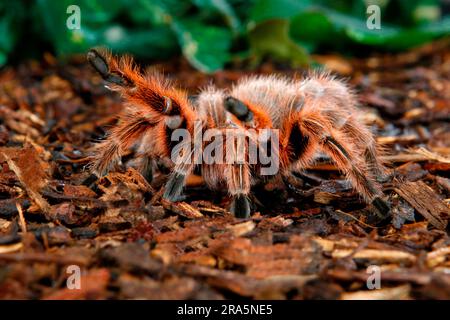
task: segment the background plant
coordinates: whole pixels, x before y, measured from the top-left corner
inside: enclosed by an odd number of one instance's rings
[[[63,0],[7,1],[0,1],[0,65],[4,65],[8,60],[17,60],[31,56],[39,56],[44,50],[52,50],[59,56],[85,52],[92,46],[104,45],[119,53],[128,52],[145,59],[166,59],[181,52],[192,65],[205,72],[212,72],[223,68],[233,60],[246,59],[256,64],[267,55],[276,60],[286,60],[293,64],[304,64],[309,62],[309,53],[330,50],[351,54],[357,54],[370,50],[398,51],[407,49],[450,34],[450,18],[448,14],[449,2],[436,0],[257,0]],[[377,4],[381,7],[382,30],[369,30],[366,25],[366,9],[368,4]],[[81,8],[81,30],[66,29],[67,7],[74,4]]]

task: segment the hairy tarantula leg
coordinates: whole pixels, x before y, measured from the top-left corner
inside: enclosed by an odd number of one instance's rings
[[[180,115],[191,120],[195,115],[189,106],[189,102],[186,93],[175,88],[165,79],[160,75],[148,72],[143,75],[129,56],[115,57],[106,51],[102,50],[91,49],[87,55],[87,59],[94,68],[102,77],[106,81],[112,84],[111,89],[116,91],[120,91],[125,101],[137,108],[147,109],[141,111],[154,118],[164,116]]]
[[[104,51],[91,49],[86,57],[96,70],[110,85],[110,89],[120,92],[126,104],[124,111],[120,115],[119,124],[113,127],[107,139],[97,145],[96,155],[92,164],[93,172],[99,175],[103,175],[119,161],[124,150],[142,140],[147,130],[151,130],[152,139],[150,144],[144,144],[142,154],[164,156],[170,156],[171,148],[170,142],[165,139],[166,128],[171,130],[182,126],[185,128],[196,120],[196,116],[189,103],[186,93],[173,87],[170,83],[158,74],[148,72],[143,75],[129,56],[115,57]],[[161,123],[166,120],[166,124]]]
[[[193,171],[194,155],[193,157],[194,152],[190,141],[182,143],[175,143],[172,140],[172,136],[175,130],[180,129],[185,129],[186,123],[184,118],[177,116],[166,117],[164,130],[165,132],[166,141],[167,145],[170,150],[172,159],[176,164],[173,172],[166,184],[163,198],[172,201],[177,201],[180,196],[185,185],[186,177]]]
[[[369,169],[371,173],[379,183],[383,183],[388,181],[392,179],[392,175],[386,168],[380,159],[379,153],[377,149],[378,149],[375,143],[373,144],[369,144],[365,152],[365,158],[369,165]]]
[[[178,201],[179,198],[186,183],[186,178],[190,175],[193,170],[194,166],[191,162],[186,161],[186,162],[175,166],[175,168],[169,179],[165,185],[165,190],[162,198],[172,201]]]
[[[351,159],[351,155],[349,151],[344,147],[342,143],[338,142],[333,135],[327,135],[320,140],[322,146],[337,164],[343,166],[345,171],[355,179],[356,183],[362,185],[365,197],[366,195],[370,198],[379,193],[373,182],[364,174],[364,170],[356,163]]]
[[[361,194],[368,203],[372,203],[375,207],[384,217],[389,212],[389,206],[380,198],[382,194],[380,186],[372,178],[367,172],[367,169],[362,164],[359,155],[347,146],[346,142],[339,137],[339,133],[325,127],[322,123],[327,123],[326,120],[317,115],[303,114],[300,123],[301,130],[311,137],[320,137],[318,142],[322,148],[332,159],[337,165],[340,170],[344,172],[358,192]]]
[[[123,150],[131,147],[143,134],[147,130],[153,127],[155,123],[151,123],[146,119],[138,117],[124,121],[112,129],[107,139],[97,144],[90,170],[98,176],[102,176],[108,172],[112,167],[118,163],[121,158]]]
[[[190,175],[193,170],[194,166],[194,149],[189,148],[191,146],[191,142],[190,141],[182,143],[175,146],[171,149],[172,157],[177,157],[172,159],[176,164],[172,174],[171,175],[165,186],[165,190],[162,198],[172,201],[177,201],[181,194],[186,182],[186,178]],[[166,127],[167,131],[171,128]]]
[[[358,103],[358,99],[345,82],[337,79],[327,73],[319,73],[313,72],[308,78],[303,81],[301,86],[303,91],[309,99],[308,105],[318,104],[323,113],[328,119],[334,128],[344,133],[346,139],[357,146],[356,150],[362,158],[364,157],[370,174],[379,182],[386,181],[388,177],[387,173],[380,156],[382,151],[377,144],[369,128],[364,125],[357,107]]]
[[[251,211],[250,202],[247,196],[250,192],[250,170],[246,164],[235,163],[227,166],[225,173],[226,181],[229,193],[232,195],[233,199],[230,210],[236,217],[245,218],[249,216]]]
[[[342,129],[347,132],[352,139],[364,152],[364,156],[368,164],[369,170],[374,177],[380,182],[384,182],[388,180],[389,176],[385,167],[383,163],[380,159],[380,154],[381,150],[377,146],[375,139],[371,135],[369,129],[358,126],[354,119],[350,119],[343,125]]]
[[[350,177],[350,179],[367,201],[373,204],[382,216],[386,216],[390,210],[388,205],[380,197],[382,193],[378,184],[369,177],[361,166],[352,160],[352,156],[348,150],[344,148],[342,143],[338,142],[332,135],[327,135],[322,141],[322,146],[337,164],[340,167],[344,167],[343,171]]]
[[[238,194],[233,197],[232,205],[231,203],[230,211],[235,217],[240,218],[246,218],[250,217],[251,210],[250,203],[250,202],[246,195],[242,194]]]

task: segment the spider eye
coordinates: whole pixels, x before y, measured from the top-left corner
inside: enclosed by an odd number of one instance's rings
[[[168,98],[170,97],[163,96],[164,100],[164,104],[163,108],[162,113],[166,114],[170,113],[170,112],[172,109],[172,99]]]
[[[233,97],[230,96],[225,98],[224,105],[226,110],[236,116],[239,120],[247,122],[252,120],[253,118],[253,112],[251,112],[247,106],[241,101]]]

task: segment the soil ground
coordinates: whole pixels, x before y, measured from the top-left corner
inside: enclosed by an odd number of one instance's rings
[[[376,215],[374,208],[363,203],[328,158],[320,158],[318,163],[293,179],[289,185],[274,180],[254,188],[255,215],[248,219],[236,219],[226,209],[230,201],[226,194],[209,191],[196,176],[190,176],[183,201],[172,204],[161,200],[161,188],[169,173],[163,160],[151,185],[132,166],[133,154],[125,155],[122,167],[99,180],[88,179],[87,158],[94,143],[103,137],[122,107],[120,97],[104,88],[101,80],[82,57],[63,64],[47,53],[41,61],[29,62],[0,70],[0,299],[219,299],[240,297],[262,299],[450,299],[450,243],[448,223],[450,215],[450,57],[449,42],[445,40],[405,53],[393,55],[377,55],[364,59],[348,59],[334,55],[314,57],[340,76],[346,77],[359,94],[368,124],[372,124],[378,140],[388,150],[384,159],[392,172],[392,179],[384,183],[384,193],[391,207],[391,216],[383,219]],[[207,76],[194,70],[182,59],[149,66],[165,70],[168,76],[194,94],[211,82],[220,87],[228,87],[241,77],[253,73],[269,74],[278,73],[299,78],[303,71],[268,62],[252,72],[236,68]],[[67,279],[74,271],[78,265],[81,272],[81,288],[75,291],[67,287]],[[374,279],[377,274],[381,275],[380,290],[369,290],[378,284]]]

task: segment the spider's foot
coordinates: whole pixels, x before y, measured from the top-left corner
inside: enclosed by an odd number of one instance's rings
[[[173,202],[177,201],[180,197],[183,188],[185,183],[185,175],[183,174],[178,173],[174,173],[167,182],[165,186],[165,190],[163,196],[163,198]]]
[[[390,207],[387,202],[383,200],[379,197],[376,197],[372,202],[372,204],[376,209],[378,212],[380,217],[385,218],[389,217],[390,213]]]
[[[251,210],[250,205],[250,203],[247,197],[243,195],[238,195],[234,197],[230,210],[233,215],[238,218],[246,218],[250,217]]]

